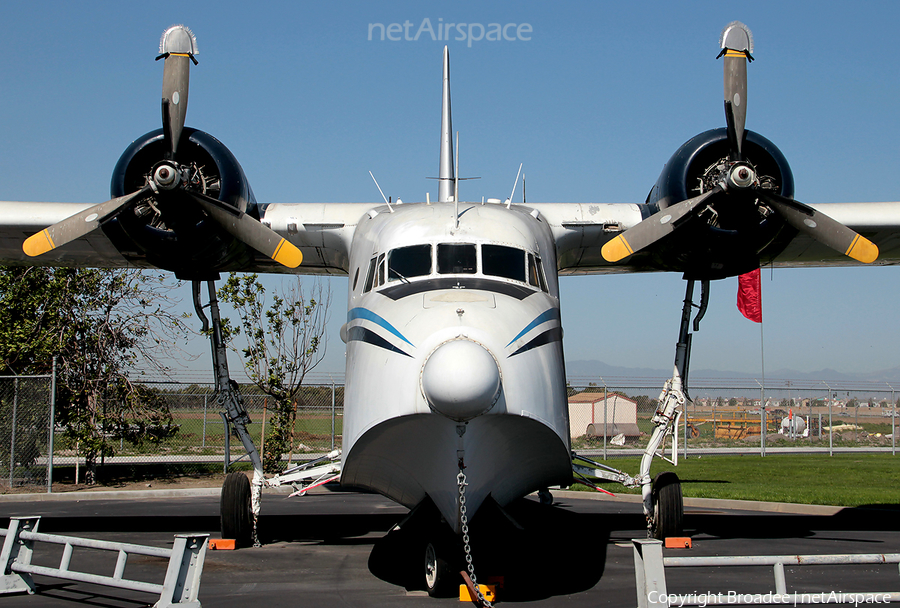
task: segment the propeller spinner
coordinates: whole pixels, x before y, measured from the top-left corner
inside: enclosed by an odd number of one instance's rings
[[[753,40],[749,29],[741,22],[732,22],[722,32],[720,43],[725,60],[724,75],[725,110],[730,152],[728,166],[722,173],[716,186],[707,192],[665,208],[627,230],[604,245],[600,253],[609,262],[616,262],[653,244],[674,231],[681,225],[719,203],[726,205],[767,205],[794,228],[828,247],[863,263],[872,263],[878,258],[878,249],[875,244],[837,221],[801,202],[780,195],[760,185],[760,181],[752,165],[743,158],[747,95],[747,63],[752,60]]]
[[[22,250],[29,256],[38,256],[89,233],[149,197],[177,199],[179,204],[183,203],[198,205],[210,219],[235,238],[286,267],[295,268],[302,262],[302,254],[299,249],[275,232],[240,210],[225,204],[192,188],[189,167],[180,165],[176,161],[179,141],[184,128],[187,105],[190,63],[197,52],[196,38],[189,29],[181,25],[171,27],[164,32],[160,44],[160,58],[165,58],[162,95],[162,119],[168,157],[156,165],[142,188],[134,192],[91,207],[39,232],[25,240]],[[168,206],[177,209],[178,205]]]

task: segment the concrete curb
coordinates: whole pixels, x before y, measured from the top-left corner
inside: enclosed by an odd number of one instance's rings
[[[217,495],[221,492],[221,488],[194,488],[192,489],[143,490],[95,491],[77,491],[61,493],[27,494],[8,494],[0,495],[0,503],[13,502],[51,502],[104,500],[139,499],[198,497]]]
[[[109,500],[145,500],[167,498],[182,498],[219,496],[221,488],[209,488],[164,489],[152,490],[85,491],[48,494],[8,494],[0,495],[0,504],[11,502],[41,502]],[[850,507],[738,500],[699,498],[686,497],[684,501],[685,507],[697,509],[731,509],[758,512],[803,515],[830,516]],[[639,505],[642,500],[640,495],[630,494],[620,494],[612,496],[594,492],[561,490],[553,489],[552,493],[559,498],[607,501]],[[263,495],[286,495],[294,491],[289,485],[276,488],[266,488]]]
[[[724,499],[696,498],[684,497],[684,503],[685,507],[701,509],[730,509],[771,513],[830,516],[850,507],[823,505],[816,505]],[[643,501],[641,495],[631,494],[619,494],[611,496],[597,492],[558,490],[552,490],[553,496],[575,499],[601,500],[605,501],[634,504],[639,504]]]
[[[107,500],[144,500],[166,498],[184,498],[214,496],[220,496],[221,488],[215,487],[213,488],[194,488],[149,490],[77,491],[61,493],[8,494],[0,495],[0,504],[11,502],[49,502]],[[263,495],[271,494],[285,495],[293,492],[293,488],[289,486],[284,486],[277,488],[264,488]]]

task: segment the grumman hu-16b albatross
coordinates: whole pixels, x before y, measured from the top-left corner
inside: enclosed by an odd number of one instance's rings
[[[438,196],[418,203],[258,204],[238,161],[217,138],[184,125],[190,68],[198,49],[190,30],[178,25],[164,32],[159,53],[163,61],[162,128],[137,138],[125,151],[113,171],[111,200],[98,205],[0,202],[3,264],[114,267],[158,267],[192,282],[198,315],[212,314],[213,357],[220,400],[256,467],[252,483],[241,473],[227,477],[222,496],[223,533],[241,538],[251,535],[262,487],[291,482],[301,490],[338,477],[343,485],[374,490],[414,510],[433,513],[435,533],[423,541],[425,585],[434,593],[449,583],[447,563],[464,563],[468,519],[488,501],[501,507],[535,490],[548,499],[547,487],[603,479],[641,487],[649,531],[659,537],[679,532],[682,515],[681,487],[672,472],[650,480],[650,464],[677,423],[686,395],[694,282],[702,283],[698,317],[705,311],[708,281],[752,272],[762,265],[797,266],[897,263],[900,258],[900,203],[806,205],[794,199],[794,183],[788,162],[773,142],[745,128],[748,65],[753,48],[749,30],[737,21],[725,27],[720,40],[725,77],[725,126],[701,133],[676,150],[643,204],[539,204],[504,200],[459,202],[451,123],[448,50],[444,48]],[[247,415],[228,378],[213,285],[220,273],[234,271],[349,275],[348,318],[340,333],[347,345],[343,451],[326,461],[265,480],[255,447],[246,432]],[[667,270],[684,274],[687,287],[672,379],[665,384],[641,468],[634,477],[571,454],[559,300],[558,275]],[[200,286],[207,281],[210,303],[201,305]]]

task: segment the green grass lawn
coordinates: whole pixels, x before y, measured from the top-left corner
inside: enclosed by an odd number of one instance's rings
[[[874,505],[900,505],[900,457],[887,454],[840,454],[833,456],[811,454],[807,455],[733,456],[709,456],[680,459],[677,467],[655,458],[650,475],[666,470],[674,470],[682,481],[683,496],[847,506]],[[616,458],[605,461],[607,465],[612,466],[633,475],[638,472],[639,458]],[[639,493],[638,489],[630,490],[616,484],[603,484],[603,487],[614,493]],[[588,489],[579,485],[576,489]]]

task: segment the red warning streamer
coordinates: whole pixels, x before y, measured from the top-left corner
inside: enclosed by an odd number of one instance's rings
[[[740,312],[748,319],[757,323],[762,323],[761,285],[760,276],[760,269],[757,269],[739,276],[739,284],[737,296],[737,306]]]

